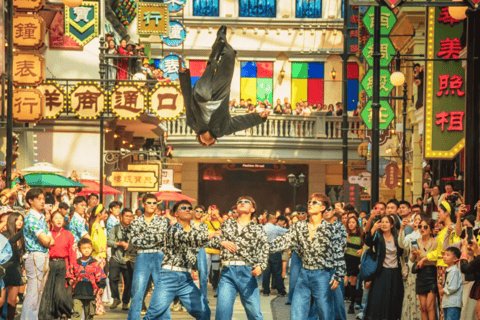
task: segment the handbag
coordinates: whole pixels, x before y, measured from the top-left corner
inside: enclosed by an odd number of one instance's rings
[[[376,273],[378,266],[378,259],[380,248],[380,244],[377,244],[376,250],[374,252],[372,248],[367,249],[361,260],[360,270],[359,275],[362,281],[371,281]]]

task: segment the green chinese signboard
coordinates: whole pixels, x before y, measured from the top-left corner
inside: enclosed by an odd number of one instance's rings
[[[465,72],[459,59],[460,53],[464,48],[460,39],[464,30],[462,22],[452,19],[447,8],[427,8],[428,27],[426,49],[427,57],[425,77],[426,83],[425,116],[425,159],[453,159],[465,146],[465,133],[464,129],[465,121]],[[434,59],[443,59],[439,61],[431,61]]]
[[[397,21],[395,14],[386,7],[381,7],[381,35],[389,35],[394,26]],[[374,27],[374,7],[370,7],[366,13],[363,19],[365,26],[371,35],[373,35]]]
[[[390,93],[394,86],[393,85],[390,80],[390,72],[386,69],[380,69],[380,97],[387,97]],[[373,69],[370,69],[366,74],[362,80],[361,84],[363,88],[369,97],[373,97]]]
[[[385,130],[390,124],[395,116],[394,112],[388,102],[384,100],[380,101],[379,120],[379,130]],[[368,129],[372,129],[372,101],[369,101],[361,112],[361,116],[365,123]]]
[[[380,45],[380,50],[381,54],[380,63],[381,67],[387,67],[393,59],[392,55],[396,52],[394,46],[389,38],[381,38]],[[372,58],[373,50],[373,37],[371,37],[366,44],[362,52],[367,62],[371,66],[373,66],[373,56]]]

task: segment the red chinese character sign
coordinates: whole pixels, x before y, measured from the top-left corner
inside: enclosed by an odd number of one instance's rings
[[[112,111],[116,114],[119,119],[127,119],[132,120],[136,119],[145,108],[146,96],[145,98],[147,92],[136,85],[132,84],[122,84],[117,86],[112,92],[110,98],[110,103]]]
[[[15,14],[13,20],[13,43],[16,48],[27,49],[38,49],[43,45],[45,36],[45,23],[43,19],[38,15],[26,14]]]
[[[40,90],[45,98],[44,113],[44,119],[56,119],[66,106],[65,99],[66,94],[64,89],[62,88],[56,83],[52,81],[48,81],[41,84],[36,89]]]
[[[150,101],[150,109],[152,113],[156,114],[158,118],[170,120],[175,119],[184,111],[184,100],[180,88],[177,84],[173,83],[165,83],[159,82],[153,90],[151,91],[149,99]]]
[[[36,123],[42,120],[43,114],[44,102],[44,98],[40,90],[36,89],[17,89],[13,91],[13,118],[15,122],[30,123]]]
[[[430,7],[427,12],[428,22],[428,28],[426,48],[428,60],[426,66],[426,75],[425,126],[425,159],[452,159],[463,149],[465,142],[464,132],[465,114],[465,71],[459,58],[464,47],[460,40],[463,32],[463,24],[449,16],[448,8],[438,8]]]
[[[70,108],[76,115],[80,119],[96,119],[103,110],[105,106],[105,94],[103,89],[99,85],[94,82],[81,82],[72,89],[69,94]]]
[[[36,86],[43,82],[44,76],[44,59],[39,53],[33,52],[15,52],[13,60],[13,84],[18,87],[19,86]]]

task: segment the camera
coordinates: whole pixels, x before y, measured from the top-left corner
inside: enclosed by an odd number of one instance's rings
[[[445,197],[445,200],[451,203],[454,203],[455,204],[459,198],[459,197],[458,193],[454,193]]]

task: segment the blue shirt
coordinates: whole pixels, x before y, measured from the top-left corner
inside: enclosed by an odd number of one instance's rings
[[[50,232],[48,228],[43,214],[41,214],[36,211],[31,209],[29,213],[25,218],[23,230],[24,231],[25,247],[27,252],[39,252],[48,253],[48,248],[44,247],[40,244],[38,240],[38,236],[43,233],[50,235]]]
[[[457,266],[454,265],[446,269],[446,274],[444,288],[445,294],[442,301],[442,308],[448,308],[455,307],[462,308],[463,281],[461,273]]]
[[[268,239],[269,242],[273,241],[276,238],[285,234],[288,230],[277,225],[270,223],[266,223],[263,227],[265,232],[267,233]]]
[[[106,227],[107,231],[107,235],[109,234],[112,228],[120,223],[119,219],[112,214],[111,214],[107,220]]]
[[[70,222],[67,226],[66,229],[70,231],[73,235],[75,239],[75,242],[77,242],[81,239],[88,233],[85,226],[85,221],[79,214],[75,212]]]

